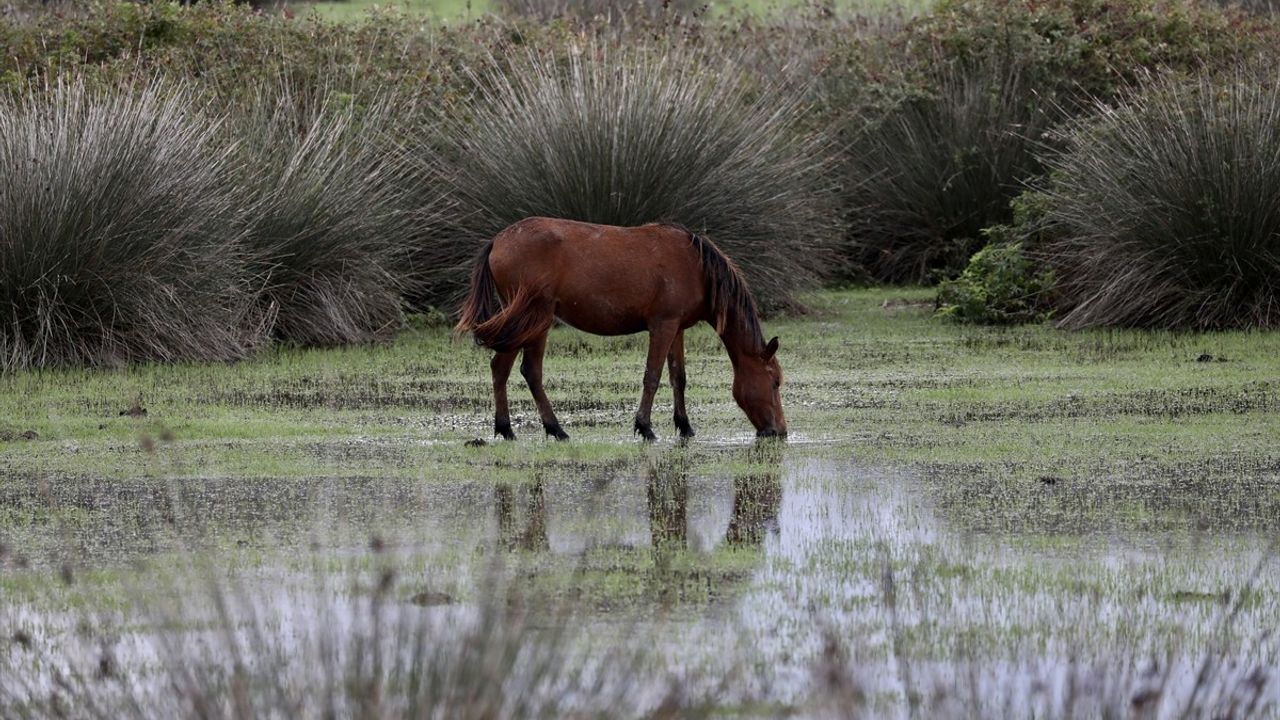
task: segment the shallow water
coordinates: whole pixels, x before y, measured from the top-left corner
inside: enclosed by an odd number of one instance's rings
[[[290,656],[302,656],[324,636],[349,633],[363,621],[377,568],[395,567],[394,617],[432,618],[434,633],[463,632],[489,599],[485,578],[500,564],[504,588],[552,607],[539,627],[573,618],[571,625],[606,646],[637,640],[690,688],[716,688],[720,704],[822,711],[825,703],[858,699],[879,714],[910,714],[912,698],[929,707],[1041,708],[1046,715],[1090,714],[1102,705],[1123,705],[1160,677],[1159,714],[1175,715],[1193,696],[1228,697],[1261,672],[1264,698],[1277,701],[1280,564],[1272,558],[1276,524],[1232,522],[1236,498],[1224,491],[1219,524],[1209,502],[1185,531],[1151,530],[1179,525],[1116,514],[1103,532],[1078,514],[1108,514],[1107,502],[1026,504],[1057,514],[1058,532],[992,530],[971,512],[954,512],[954,477],[921,476],[917,470],[828,458],[800,447],[657,448],[599,462],[539,464],[520,483],[352,477],[273,482],[233,479],[107,481],[88,478],[3,486],[9,517],[3,578],[24,597],[0,608],[5,633],[26,632],[31,648],[12,642],[0,656],[0,669],[45,687],[50,658],[76,645],[86,658],[101,650],[101,637],[72,630],[86,619],[110,627],[115,660],[147,682],[159,663],[155,628],[171,609],[143,612],[59,606],[66,598],[57,581],[20,583],[71,562],[75,573],[132,573],[125,562],[145,558],[169,573],[164,595],[189,596],[178,625],[197,626],[208,619],[209,570],[181,571],[195,557],[236,568],[236,596],[253,609],[249,628],[272,627]],[[187,642],[221,652],[205,631],[186,630]],[[1063,493],[1057,483],[1017,489],[1018,496]],[[1182,516],[1185,507],[1151,501],[1144,511]],[[1199,670],[1205,656],[1224,660],[1207,681]],[[656,683],[639,694],[657,702]]]

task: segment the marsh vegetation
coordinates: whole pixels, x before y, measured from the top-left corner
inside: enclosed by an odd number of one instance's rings
[[[1151,706],[1161,714],[1259,714],[1274,706],[1278,491],[1274,403],[1275,339],[1259,333],[1189,335],[1107,330],[1068,335],[1046,327],[987,330],[941,324],[930,317],[929,291],[866,291],[813,296],[811,316],[769,323],[789,343],[787,400],[794,416],[789,443],[757,445],[728,395],[729,368],[709,328],[688,338],[694,442],[623,443],[644,343],[554,330],[545,377],[575,440],[466,446],[489,432],[486,357],[449,341],[445,328],[414,330],[387,347],[281,351],[232,366],[180,365],[26,374],[6,379],[5,426],[37,433],[3,445],[5,647],[3,702],[34,712],[94,701],[104,714],[209,705],[237,717],[283,707],[400,718],[439,704],[501,714],[610,714],[622,703],[638,716],[732,711],[753,715],[931,712],[951,715],[1032,707],[1059,718]],[[539,428],[532,401],[513,393],[515,427]],[[501,699],[475,690],[498,683]],[[120,415],[137,402],[147,415]]]
[[[562,717],[809,716],[1266,717],[1279,711],[1280,482],[1275,198],[1277,90],[1272,68],[1280,27],[1264,8],[1147,0],[957,0],[907,5],[793,4],[779,10],[518,1],[439,18],[384,10],[341,22],[227,5],[0,3],[0,705],[0,717]],[[489,357],[447,331],[475,252],[495,230],[532,213],[623,225],[669,220],[706,233],[744,269],[781,345],[788,442],[758,442],[731,398],[729,362],[709,327],[685,336],[693,440],[629,441],[646,343],[552,329],[544,381],[572,443],[544,442],[533,402],[512,386],[514,443],[493,441]],[[672,414],[665,388],[654,412]]]

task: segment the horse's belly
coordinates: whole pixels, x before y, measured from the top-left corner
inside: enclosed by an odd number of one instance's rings
[[[618,306],[606,298],[599,298],[586,301],[562,301],[558,303],[556,313],[558,318],[570,326],[588,333],[610,336],[625,335],[644,331],[648,329],[647,321],[641,312],[637,309]]]

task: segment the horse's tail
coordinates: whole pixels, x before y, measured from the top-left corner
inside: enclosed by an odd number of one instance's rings
[[[471,331],[477,344],[503,353],[521,349],[549,330],[554,322],[554,315],[547,303],[525,287],[520,287],[505,306],[500,303],[495,282],[488,261],[493,244],[492,240],[481,250],[472,273],[470,293],[464,302],[455,330],[459,335]]]
[[[538,296],[529,287],[520,287],[511,299],[500,312],[472,329],[477,344],[503,353],[518,350],[530,344],[549,331],[554,322],[554,314],[546,301]]]
[[[459,320],[454,329],[458,335],[472,331],[499,312],[500,304],[497,294],[497,290],[488,261],[494,242],[490,239],[478,254],[471,274],[470,291],[461,308]]]

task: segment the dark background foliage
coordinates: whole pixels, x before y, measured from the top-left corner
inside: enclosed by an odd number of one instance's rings
[[[801,309],[805,292],[833,279],[929,283],[958,276],[995,226],[1011,226],[1031,278],[1054,270],[1053,312],[1066,323],[1210,327],[1271,326],[1269,205],[1243,191],[1270,182],[1247,159],[1270,151],[1266,94],[1244,94],[1238,68],[1264,66],[1278,27],[1269,14],[1182,0],[944,0],[913,15],[900,9],[851,14],[818,3],[781,16],[636,6],[618,16],[545,20],[550,5],[453,24],[383,12],[356,23],[335,23],[225,4],[110,3],[7,10],[0,27],[0,119],[14,128],[69,104],[66,87],[78,87],[82,127],[59,129],[69,141],[145,132],[104,111],[142,98],[169,123],[176,138],[208,125],[186,149],[151,142],[151,159],[88,142],[96,161],[46,152],[46,166],[11,160],[4,200],[12,208],[42,207],[47,221],[11,209],[0,244],[7,367],[139,359],[238,358],[266,337],[313,346],[387,338],[400,325],[404,306],[450,312],[476,247],[501,227],[532,213],[627,225],[666,218],[708,233],[743,266],[766,309]],[[117,303],[85,278],[126,272],[88,264],[130,252],[156,253],[167,260],[132,264],[134,276],[116,275],[109,287],[166,288],[166,273],[203,252],[224,253],[227,294],[180,293],[165,312],[207,332],[217,351],[173,339],[165,348],[129,345],[130,332],[160,339],[154,302]],[[127,226],[126,203],[103,204],[90,197],[101,166],[132,166],[133,195],[217,231],[207,243],[182,242],[152,221],[122,237],[83,229]],[[1161,264],[1138,264],[1149,291],[1142,300],[1104,312],[1095,298],[1107,275],[1092,259],[1133,245],[1136,232]],[[57,262],[60,304],[80,297],[79,319],[32,331],[49,314],[53,295],[33,287],[30,269]],[[1033,185],[1041,191],[1036,222],[1016,220],[1010,201]],[[91,236],[101,245],[97,255],[58,251]],[[57,204],[37,190],[43,182],[64,194]],[[1162,202],[1206,211],[1164,214]],[[1223,126],[1203,111],[1209,104],[1235,125]]]

